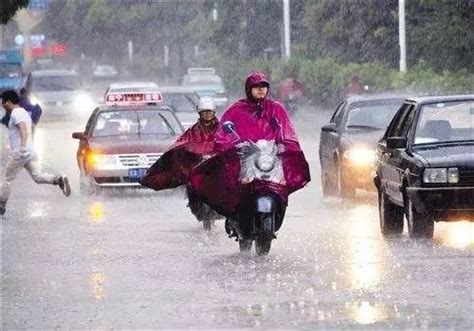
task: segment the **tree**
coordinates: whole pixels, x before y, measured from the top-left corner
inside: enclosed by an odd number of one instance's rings
[[[0,3],[0,24],[5,25],[15,14],[19,9],[27,7],[29,3],[29,0],[2,0]]]
[[[308,2],[304,14],[304,23],[309,32],[308,45],[306,50],[316,56],[333,57],[340,61],[360,63],[375,61],[381,61],[394,66],[398,63],[398,23],[397,18],[398,0],[368,0],[348,1],[317,0]]]
[[[146,0],[137,1],[125,0],[111,2],[100,0],[78,1],[70,0],[52,2],[43,24],[42,29],[46,30],[51,37],[71,45],[73,53],[78,54],[84,53],[98,60],[106,60],[113,63],[126,63],[127,55],[127,44],[129,40],[133,42],[135,57],[141,59],[135,63],[150,74],[150,69],[156,73],[163,64],[164,45],[169,46],[171,73],[175,81],[181,76],[186,64],[186,55],[191,53],[196,42],[190,25],[195,24],[195,18],[199,16],[202,8],[206,4],[204,0],[190,2],[186,1]]]
[[[434,69],[438,71],[447,70],[457,70],[464,69],[474,73],[474,35],[472,32],[472,27],[474,23],[474,0],[453,0],[449,1],[429,0],[419,0],[417,1],[407,1],[407,57],[409,63],[414,64],[421,62],[426,66]]]

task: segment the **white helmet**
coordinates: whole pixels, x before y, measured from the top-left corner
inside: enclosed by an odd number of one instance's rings
[[[216,111],[216,105],[213,98],[208,96],[204,96],[199,99],[199,100],[197,108],[197,111],[200,112],[204,110],[209,110]]]

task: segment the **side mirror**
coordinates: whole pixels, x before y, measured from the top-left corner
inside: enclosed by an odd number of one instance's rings
[[[402,137],[389,137],[388,139],[387,137],[387,142],[386,144],[388,149],[399,149],[406,148],[407,144],[406,138]]]
[[[336,124],[334,123],[329,123],[329,124],[322,126],[321,129],[322,132],[328,132],[333,133],[337,132]]]
[[[73,139],[77,139],[81,140],[85,139],[85,134],[82,132],[74,132],[73,134],[72,132],[72,137]]]
[[[235,124],[231,121],[227,121],[223,123],[223,129],[225,133],[234,133],[235,135]]]

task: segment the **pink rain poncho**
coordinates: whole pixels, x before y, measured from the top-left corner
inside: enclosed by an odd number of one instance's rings
[[[253,73],[247,79],[246,86],[247,98],[237,101],[222,116],[216,135],[214,156],[198,165],[191,171],[189,181],[193,187],[203,199],[222,215],[229,216],[234,214],[245,197],[254,192],[269,192],[277,195],[286,206],[289,194],[304,187],[310,180],[309,166],[301,149],[295,132],[283,106],[277,102],[267,99],[258,102],[251,97],[250,88],[263,81],[268,83],[262,73]],[[256,142],[261,139],[268,140],[275,140],[280,146],[279,156],[282,161],[285,182],[281,184],[258,180],[245,184],[240,181],[240,159],[235,148],[236,144],[246,141]],[[226,133],[221,125],[227,121],[233,122],[240,139],[233,134]]]

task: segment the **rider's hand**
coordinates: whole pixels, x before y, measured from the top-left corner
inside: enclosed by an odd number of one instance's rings
[[[243,158],[247,157],[256,152],[257,149],[255,145],[248,141],[246,141],[236,145],[237,153],[239,156],[239,157]]]

